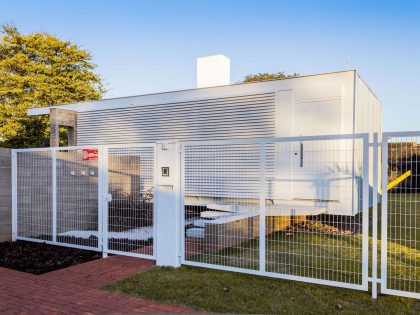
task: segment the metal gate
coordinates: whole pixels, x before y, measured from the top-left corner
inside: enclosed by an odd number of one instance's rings
[[[383,293],[415,298],[420,298],[420,179],[419,175],[420,157],[420,132],[401,132],[399,133],[384,133],[382,143],[382,193],[381,236],[381,292]]]
[[[104,233],[105,243],[104,252],[109,253],[148,258],[155,258],[156,238],[155,209],[154,205],[156,181],[156,144],[147,144],[146,145],[118,146],[108,146],[104,148],[105,162],[104,160],[106,180],[104,190],[108,192],[103,206],[105,215]]]
[[[182,263],[192,265],[337,286],[362,290],[368,290],[368,218],[369,206],[368,135],[335,135],[333,136],[282,138],[223,141],[189,142],[182,145],[182,208]]]
[[[13,198],[13,239],[18,239],[98,251],[105,254],[111,253],[148,258],[154,258],[155,235],[154,212],[155,162],[155,143],[132,146],[95,146],[13,150],[12,157]]]

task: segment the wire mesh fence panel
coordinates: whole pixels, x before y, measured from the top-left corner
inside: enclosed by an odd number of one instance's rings
[[[184,261],[189,262],[254,270],[258,270],[260,265],[259,256],[259,202],[260,194],[259,187],[260,183],[259,170],[260,166],[259,151],[259,144],[218,144],[214,145],[184,145],[184,152],[184,217]]]
[[[52,228],[52,156],[51,151],[30,151],[28,152],[16,152],[16,201],[17,237],[49,241],[53,241]]]
[[[101,237],[98,224],[99,207],[98,206],[98,173],[99,175],[97,148],[93,147],[88,149],[70,149],[72,150],[60,149],[56,150],[56,228],[57,234],[56,238],[57,242],[97,248],[100,245],[98,241]]]
[[[363,177],[363,139],[329,139],[325,140],[309,140],[266,143],[266,165],[265,172],[266,188],[265,207],[266,229],[266,271],[272,273],[316,279],[345,284],[361,286],[367,283],[363,270],[364,258],[363,253],[363,180],[369,180]]]
[[[183,166],[184,222],[183,263],[252,273],[367,290],[368,276],[368,209],[369,201],[368,144],[366,135],[255,139],[251,140],[199,143],[185,143],[182,149]]]
[[[387,163],[387,167],[384,171],[383,192],[384,203],[382,217],[383,222],[382,235],[383,242],[382,247],[383,254],[382,259],[382,275],[385,281],[382,286],[383,293],[392,293],[412,297],[420,298],[420,176],[418,172],[420,161],[420,134],[402,136],[384,136],[383,146],[386,147],[387,154],[384,158],[384,163]]]
[[[112,199],[108,204],[108,248],[110,252],[128,253],[135,256],[145,255],[150,256],[154,255],[153,249],[154,235],[154,200],[155,146],[147,147],[113,148],[109,148],[108,159],[108,191],[112,195]]]

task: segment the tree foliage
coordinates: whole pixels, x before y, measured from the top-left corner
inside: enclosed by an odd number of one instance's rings
[[[261,81],[274,80],[283,79],[291,77],[295,77],[299,75],[296,73],[295,73],[291,75],[287,75],[283,72],[278,72],[276,73],[260,73],[252,75],[248,75],[244,78],[243,82],[254,82]]]
[[[48,117],[41,116],[37,117],[27,117],[28,108],[83,101],[100,99],[105,91],[101,79],[94,71],[96,65],[91,62],[92,56],[89,52],[68,41],[63,41],[48,33],[33,33],[26,35],[21,34],[14,25],[4,25],[1,29],[3,35],[0,39],[0,146],[11,147],[28,147],[47,146],[49,142],[49,128]]]

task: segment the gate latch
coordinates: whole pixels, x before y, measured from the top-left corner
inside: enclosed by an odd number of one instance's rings
[[[111,202],[112,200],[112,195],[108,193],[105,197],[105,199],[107,202]]]

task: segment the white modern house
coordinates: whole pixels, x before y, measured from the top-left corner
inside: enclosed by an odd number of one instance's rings
[[[193,89],[118,98],[29,109],[28,115],[50,114],[55,109],[59,109],[61,113],[72,113],[75,117],[73,126],[78,145],[86,145],[142,143],[161,141],[175,142],[256,138],[287,137],[368,133],[372,136],[376,132],[381,133],[381,103],[355,70],[351,70],[294,77],[278,80],[250,83],[230,84],[230,63],[228,58],[222,55],[198,58],[197,65],[197,88]],[[340,161],[348,161],[357,158],[358,151],[357,144],[353,143],[349,151],[341,149],[334,168],[319,166],[315,174],[311,164],[306,163],[306,159],[316,159],[316,148],[300,146],[291,148],[280,144],[273,147],[274,172],[286,178],[274,178],[273,186],[275,181],[293,178],[298,178],[301,182],[299,189],[294,189],[292,183],[289,189],[274,189],[270,199],[275,203],[298,201],[302,204],[310,205],[321,202],[324,212],[332,214],[353,215],[357,213],[358,207],[354,205],[359,193],[357,167],[350,170],[340,167]],[[323,176],[322,181],[336,179],[350,182],[345,185],[336,185],[347,189],[328,192],[328,198],[318,189],[320,172]],[[211,191],[198,191],[193,189],[188,192],[194,201],[202,199],[210,202],[212,198],[227,197]],[[287,171],[279,169],[285,164],[289,165]],[[296,163],[282,163],[296,159]],[[236,198],[241,196],[230,196]]]

